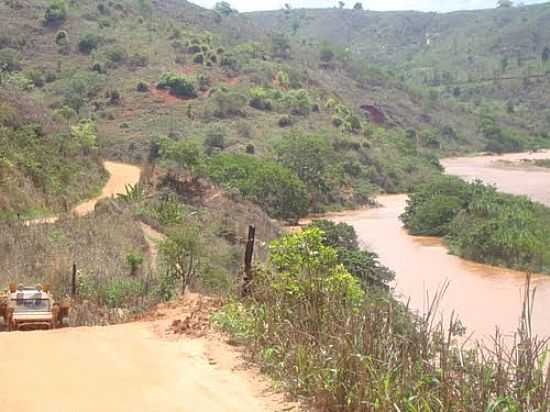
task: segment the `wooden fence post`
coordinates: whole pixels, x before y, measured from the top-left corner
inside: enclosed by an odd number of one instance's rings
[[[73,263],[72,270],[71,289],[71,297],[74,299],[76,296],[76,284],[77,270],[76,263]]]
[[[252,280],[252,262],[254,250],[255,238],[255,226],[250,224],[249,228],[244,261],[244,275],[242,291],[242,295],[245,296],[250,293],[250,284]]]

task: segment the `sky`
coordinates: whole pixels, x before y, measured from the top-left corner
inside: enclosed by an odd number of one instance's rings
[[[356,1],[361,1],[365,9],[381,11],[392,10],[411,10],[428,11],[447,12],[457,10],[466,10],[492,8],[496,6],[497,0],[363,0],[345,0],[346,7],[352,7]],[[338,0],[229,0],[228,2],[235,8],[241,12],[263,10],[271,10],[280,9],[285,3],[289,3],[292,7],[297,8],[303,7],[310,8],[316,8],[333,7],[338,4]],[[206,8],[212,8],[218,0],[189,0]],[[549,0],[525,0],[517,2],[527,4],[543,3]]]

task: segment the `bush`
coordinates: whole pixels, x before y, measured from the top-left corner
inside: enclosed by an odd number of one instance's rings
[[[65,80],[63,95],[64,97],[63,103],[78,112],[86,104],[90,98],[95,97],[104,81],[104,76],[94,72],[76,72],[73,76]]]
[[[26,77],[32,82],[35,87],[43,87],[45,83],[45,75],[43,70],[39,69],[31,69],[26,73]]]
[[[376,254],[359,248],[357,235],[353,226],[343,223],[336,223],[325,220],[315,220],[305,228],[314,228],[319,229],[322,233],[324,245],[332,248],[336,251],[339,262],[353,275],[359,279],[363,285],[385,285],[390,281],[394,279],[394,273],[380,263]]]
[[[222,129],[215,129],[209,131],[206,138],[204,142],[205,151],[210,154],[216,149],[223,150],[225,147],[225,137],[224,133]]]
[[[57,32],[55,40],[56,44],[60,46],[66,46],[68,43],[68,33],[64,30],[62,30]]]
[[[46,24],[58,24],[63,23],[66,17],[66,5],[64,0],[55,0],[49,4],[46,10],[44,18]]]
[[[8,48],[4,48],[0,50],[0,72],[3,70],[8,72],[12,72],[21,69],[19,55],[16,49]]]
[[[216,117],[223,118],[235,116],[242,116],[244,113],[244,109],[247,103],[247,98],[242,94],[236,91],[224,90],[218,89],[220,90],[215,90],[212,96],[214,108],[213,112]]]
[[[524,270],[550,271],[550,257],[543,246],[550,242],[550,233],[548,229],[550,220],[550,209],[522,197],[499,193],[492,187],[486,186],[479,182],[467,183],[457,178],[442,176],[420,186],[410,197],[406,210],[401,217],[406,227],[412,234],[444,236],[452,252],[466,258],[477,261],[517,268]]]
[[[139,93],[140,92],[144,93],[149,91],[149,87],[148,84],[142,81],[141,81],[137,83],[136,89]]]
[[[148,57],[144,54],[138,52],[131,54],[128,58],[128,66],[131,68],[137,68],[146,67],[148,64]]]
[[[331,199],[339,189],[342,181],[343,173],[341,165],[336,157],[333,147],[325,136],[293,134],[288,136],[276,143],[275,148],[278,160],[285,166],[296,173],[298,177],[302,180],[313,197],[315,205],[329,203]]]
[[[308,195],[302,182],[289,170],[275,162],[263,159],[258,159],[250,155],[220,154],[210,160],[208,167],[208,175],[214,182],[219,183],[228,188],[237,188],[245,198],[250,200],[262,207],[270,216],[295,221],[307,213],[308,205]]]
[[[287,127],[291,126],[293,122],[291,117],[287,115],[283,115],[285,116],[280,117],[278,121],[278,125],[281,127]]]
[[[522,316],[522,325],[518,329],[518,339],[510,348],[499,339],[488,349],[477,346],[465,351],[457,339],[464,331],[460,321],[452,321],[448,327],[433,319],[435,308],[431,306],[427,315],[413,314],[390,294],[375,287],[362,291],[358,280],[342,267],[335,250],[324,244],[322,232],[314,227],[300,233],[286,236],[271,245],[271,269],[260,269],[255,272],[250,297],[225,308],[213,318],[214,323],[248,345],[247,349],[262,368],[289,391],[323,410],[344,412],[369,411],[452,411],[547,410],[549,406],[544,362],[546,355],[537,338],[532,338],[527,330],[528,314]],[[524,352],[532,354],[528,359],[517,361]]]
[[[124,48],[116,46],[115,46],[105,49],[103,53],[105,57],[111,65],[117,65],[123,63],[127,60],[128,56],[127,52]]]
[[[302,89],[298,90],[292,90],[288,92],[284,99],[285,104],[289,107],[291,114],[296,115],[304,116],[310,113],[312,108],[312,102],[308,92]]]
[[[171,72],[165,72],[161,77],[161,78],[157,84],[157,88],[162,89],[168,89],[170,93],[178,97],[184,97],[193,98],[197,96],[193,82],[185,76],[181,75]]]
[[[79,41],[78,46],[79,51],[85,54],[90,54],[93,50],[97,48],[102,40],[101,37],[93,33],[87,33],[82,35]]]

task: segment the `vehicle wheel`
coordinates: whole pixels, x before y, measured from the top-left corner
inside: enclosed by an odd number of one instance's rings
[[[5,317],[7,327],[7,331],[9,332],[15,329],[14,327],[13,318],[13,312],[9,311],[8,312],[6,318]]]

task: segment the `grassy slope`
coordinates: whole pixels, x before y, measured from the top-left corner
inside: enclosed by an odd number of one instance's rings
[[[423,49],[422,40],[427,27],[437,16],[418,13],[362,13],[334,10],[301,12],[299,32],[290,38],[291,51],[289,59],[273,58],[270,27],[290,25],[293,18],[278,13],[221,17],[212,12],[186,2],[166,1],[152,4],[151,14],[133,2],[104,3],[90,0],[68,5],[66,21],[55,27],[43,25],[43,17],[48,2],[18,0],[0,4],[0,21],[6,29],[2,35],[18,47],[23,74],[35,68],[55,75],[57,80],[24,93],[54,110],[66,103],[65,93],[73,77],[95,75],[95,89],[87,92],[79,116],[95,118],[103,156],[140,163],[147,155],[150,141],[157,136],[164,135],[194,140],[201,145],[213,130],[223,130],[226,151],[243,153],[248,145],[254,146],[256,156],[274,157],[273,143],[290,133],[292,129],[279,127],[278,122],[285,111],[259,111],[247,106],[241,110],[241,115],[221,118],[212,115],[213,99],[209,96],[212,89],[223,87],[248,97],[252,86],[278,87],[273,79],[279,71],[288,72],[292,87],[305,89],[322,110],[305,116],[293,116],[292,131],[322,134],[333,144],[343,162],[358,162],[363,169],[361,178],[346,176],[341,198],[345,198],[357,181],[366,178],[386,191],[408,190],[431,169],[422,156],[428,153],[447,153],[480,150],[486,143],[479,131],[479,109],[466,101],[460,102],[448,99],[430,99],[426,89],[415,89],[395,75],[388,75],[374,66],[358,61],[339,61],[329,69],[319,68],[319,48],[308,39],[312,34],[338,40],[342,22],[350,17],[354,30],[349,33],[351,38],[372,39],[371,29],[383,37],[374,41],[354,42],[377,64],[394,64],[407,57],[413,64]],[[183,49],[194,38],[203,44],[208,41],[212,50],[222,47],[226,53],[236,53],[254,42],[257,51],[254,57],[240,58],[238,71],[215,65],[209,68],[192,62],[193,56]],[[199,93],[199,98],[189,100],[178,99],[154,88],[158,79],[168,70],[195,77],[201,73],[209,77],[209,91]],[[331,124],[335,112],[324,106],[330,97],[336,98],[362,117],[364,129],[361,133],[342,132]],[[374,104],[383,110],[387,120],[384,130],[369,122],[360,109],[363,104]],[[106,52],[120,48],[128,56],[140,55],[148,61],[142,66],[133,65],[130,58],[116,64],[107,64]],[[100,36],[99,48],[87,55],[78,51],[78,41],[86,32]],[[439,148],[423,146],[423,134],[437,134]],[[69,41],[65,49],[56,45],[55,38],[59,30],[66,30]],[[414,129],[420,137],[418,146],[404,138],[405,129]],[[514,116],[504,119],[512,128],[523,129]],[[138,92],[135,87],[140,81],[149,85],[149,92]],[[102,66],[103,74],[93,74],[91,68],[98,61]],[[120,94],[120,101],[113,103],[109,97],[114,90]],[[445,129],[452,129],[457,136],[449,138],[440,132]],[[383,44],[383,39],[395,41],[395,47]],[[391,31],[400,26],[403,32],[398,35]],[[372,49],[384,45],[384,53]],[[102,13],[98,7],[101,3],[105,7]]]
[[[428,87],[437,84],[438,77],[450,87],[432,87],[442,99],[468,111],[476,111],[480,101],[484,102],[494,111],[503,124],[531,132],[547,131],[550,125],[548,114],[548,78],[460,84],[461,97],[457,99],[452,96],[452,89],[459,83],[498,76],[522,76],[547,73],[550,67],[541,61],[542,50],[550,45],[550,8],[548,4],[543,4],[517,8],[458,12],[445,14],[410,12],[378,12],[329,9],[321,10],[296,10],[287,18],[283,12],[262,12],[249,15],[260,25],[269,29],[287,28],[291,32],[293,22],[298,21],[297,37],[309,41],[325,40],[342,47],[350,47],[356,56],[364,56],[369,62],[388,68],[412,87]],[[510,100],[515,106],[516,114],[506,113],[505,103]],[[504,60],[508,63],[503,71]]]

